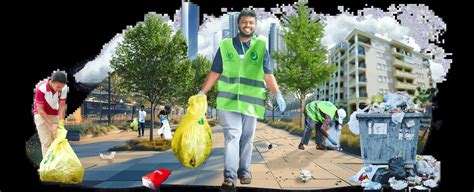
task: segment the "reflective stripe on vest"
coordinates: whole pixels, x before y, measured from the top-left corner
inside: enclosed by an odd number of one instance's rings
[[[306,106],[306,112],[307,114],[313,121],[323,123],[324,119],[322,117],[320,113],[320,111],[317,107],[317,101],[315,101],[308,103]]]

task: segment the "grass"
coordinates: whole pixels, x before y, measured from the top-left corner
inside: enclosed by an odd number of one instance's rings
[[[340,144],[343,149],[344,150],[352,154],[359,155],[360,157],[360,136],[358,135],[353,134],[349,129],[348,125],[346,123],[341,130],[340,140]]]
[[[419,140],[420,138],[417,148],[417,154],[421,154],[423,152],[427,139],[429,135],[430,131],[428,130],[424,138],[423,139],[421,138],[423,134],[423,131],[420,131],[419,134]]]
[[[154,141],[150,141],[147,139],[136,139],[130,140],[125,144],[113,147],[108,150],[111,151],[165,151],[171,148],[171,142],[172,141],[159,138],[157,139],[152,140]]]

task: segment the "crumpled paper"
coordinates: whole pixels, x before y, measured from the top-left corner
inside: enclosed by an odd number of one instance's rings
[[[388,182],[389,182],[391,188],[395,189],[396,190],[400,190],[405,189],[408,185],[408,183],[406,181],[402,180],[396,180],[395,177],[391,177]]]
[[[311,179],[312,178],[311,173],[309,170],[301,170],[300,175],[300,180],[304,182],[305,182]]]
[[[101,153],[100,154],[100,158],[102,159],[109,160],[113,159],[116,153],[115,151],[112,151],[110,155],[105,155]]]

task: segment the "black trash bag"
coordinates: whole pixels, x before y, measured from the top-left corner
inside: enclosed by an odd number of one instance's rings
[[[385,184],[387,185],[389,184],[388,181],[391,176],[391,172],[388,169],[384,168],[379,168],[374,175],[372,180],[375,182],[377,182],[383,185]]]
[[[389,160],[388,165],[388,167],[391,177],[395,177],[395,179],[400,180],[405,179],[406,177],[406,173],[404,169],[404,161],[401,157],[397,157]]]

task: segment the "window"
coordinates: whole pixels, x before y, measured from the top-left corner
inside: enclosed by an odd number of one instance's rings
[[[386,76],[378,76],[378,82],[383,83],[390,83],[391,81],[391,79]]]
[[[379,52],[376,52],[376,57],[380,59],[384,59],[384,57],[383,53]]]
[[[382,64],[378,63],[377,65],[377,69],[380,70],[382,69]]]

